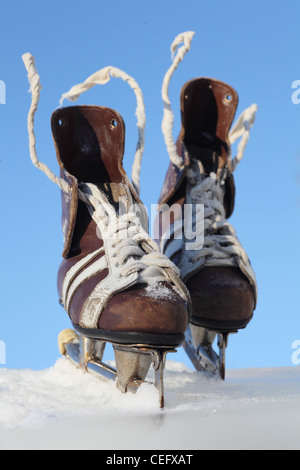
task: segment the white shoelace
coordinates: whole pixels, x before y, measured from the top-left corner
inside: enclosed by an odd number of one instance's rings
[[[144,229],[141,224],[140,218],[133,212],[129,212],[119,216],[114,208],[109,202],[105,194],[95,185],[82,183],[80,187],[86,198],[89,203],[88,207],[91,215],[100,230],[104,240],[110,240],[109,258],[114,258],[119,267],[123,267],[120,273],[121,277],[127,277],[135,272],[139,274],[138,282],[141,283],[151,284],[166,281],[170,281],[185,299],[189,299],[189,294],[180,280],[180,273],[178,268],[164,255],[160,252],[157,244]]]
[[[171,51],[173,62],[171,66],[168,70],[164,78],[162,86],[162,98],[164,107],[162,125],[162,130],[170,159],[178,168],[182,168],[182,158],[177,153],[176,143],[173,138],[174,115],[172,111],[170,98],[169,97],[169,87],[172,76],[182,60],[183,60],[187,52],[190,50],[192,41],[195,33],[190,31],[177,35],[171,46]],[[183,42],[183,46],[179,47]]]
[[[190,257],[191,263],[197,263],[204,257],[206,261],[206,265],[221,266],[227,265],[231,266],[236,265],[236,257],[240,258],[244,264],[248,264],[249,261],[245,251],[237,238],[236,231],[226,218],[225,210],[223,201],[224,199],[224,187],[223,182],[218,179],[215,173],[211,173],[209,177],[203,177],[202,167],[201,162],[193,161],[193,167],[199,166],[199,171],[198,176],[193,169],[189,169],[187,175],[190,185],[190,197],[192,205],[204,205],[204,211],[204,244],[201,250],[194,252]],[[196,230],[202,230],[201,226],[194,224],[195,230],[195,236],[200,238],[203,234]]]

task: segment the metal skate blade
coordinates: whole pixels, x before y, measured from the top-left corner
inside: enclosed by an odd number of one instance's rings
[[[170,352],[176,352],[176,349],[168,349],[164,347],[152,347],[145,345],[127,345],[113,344],[116,365],[115,369],[102,362],[105,345],[104,341],[90,339],[82,335],[78,335],[74,330],[64,330],[59,337],[59,348],[62,354],[66,356],[77,367],[88,372],[97,377],[101,376],[107,379],[115,381],[118,389],[124,393],[129,392],[136,392],[142,383],[144,383],[152,363],[155,374],[155,386],[159,393],[159,402],[162,410],[164,407],[164,372],[166,360],[166,355]]]
[[[131,391],[136,391],[139,386],[144,383],[152,362],[155,375],[155,387],[158,389],[160,409],[164,409],[165,400],[164,395],[164,372],[167,353],[177,351],[174,349],[159,348],[155,349],[148,346],[139,345],[139,346],[134,345],[128,346],[114,345],[117,372],[118,378],[117,385],[120,390],[124,392]]]
[[[115,381],[117,376],[116,370],[102,362],[103,355],[105,346],[105,342],[95,341],[84,337],[80,337],[72,330],[65,330],[59,335],[59,344],[61,352],[77,367],[86,371],[97,377],[101,376],[106,379]],[[73,334],[70,333],[73,331]]]
[[[137,351],[131,347],[126,347],[118,345],[113,345],[114,350],[117,374],[117,386],[124,394],[128,391],[135,392],[138,388],[145,380],[151,364],[151,354],[147,351],[137,349]]]
[[[236,334],[239,332],[237,331],[230,331],[232,332],[220,333],[219,332],[218,337],[219,357],[219,372],[222,379],[223,380],[225,380],[226,376],[226,350],[228,346],[229,335]]]
[[[219,357],[212,347],[212,345],[216,336],[216,333],[210,332],[207,329],[190,325],[186,332],[185,339],[183,346],[186,352],[192,363],[197,371],[206,371],[215,374],[219,368]]]
[[[238,333],[237,331],[218,333],[194,325],[190,325],[186,333],[183,346],[192,363],[197,371],[207,371],[215,375],[219,374],[222,380],[225,380],[226,370],[226,351],[228,344],[228,339],[230,334]],[[213,342],[218,334],[218,341],[219,355],[213,350]]]
[[[226,370],[226,349],[228,345],[228,341],[229,333],[220,333],[218,336],[219,357],[219,373],[222,380],[225,380]]]
[[[166,362],[166,358],[168,353],[173,353],[177,351],[174,349],[157,349],[151,351],[152,356],[153,360],[153,368],[155,372],[155,385],[159,393],[159,401],[161,410],[163,410],[165,405],[164,384],[164,373]]]

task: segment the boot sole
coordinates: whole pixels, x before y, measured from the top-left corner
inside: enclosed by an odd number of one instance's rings
[[[97,329],[89,329],[83,328],[77,325],[73,324],[73,326],[76,332],[88,338],[92,339],[105,341],[122,345],[136,345],[170,347],[179,347],[183,342],[185,338],[184,334],[168,335],[151,334],[147,333],[137,332],[117,332],[105,330]]]
[[[212,331],[219,333],[227,333],[234,332],[241,329],[245,329],[254,316],[252,315],[251,317],[245,320],[241,321],[220,322],[197,317],[193,315],[191,319],[191,324],[196,326],[205,328]]]

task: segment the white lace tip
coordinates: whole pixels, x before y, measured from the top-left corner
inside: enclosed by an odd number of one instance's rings
[[[35,60],[34,56],[30,53],[26,53],[22,55],[22,59],[28,74],[28,79],[30,86],[29,92],[33,95],[35,91],[39,93],[42,88],[41,84],[40,83],[40,78],[37,71],[35,64]]]
[[[191,50],[190,49],[193,38],[196,33],[193,31],[186,31],[188,32],[181,33],[175,38],[171,46],[171,51],[172,61],[174,58],[179,45],[183,43],[184,43],[185,49],[187,51]]]
[[[256,114],[258,110],[258,108],[257,104],[252,104],[248,109],[245,116],[245,121],[247,121],[252,124],[254,122]]]
[[[35,60],[31,53],[25,53],[22,55],[22,59],[25,66],[28,72],[32,65],[35,66]]]
[[[78,100],[79,96],[78,95],[74,96],[76,95],[71,95],[68,93],[64,93],[66,94],[63,94],[59,102],[59,106],[61,107],[63,106],[63,102],[66,100],[74,102]]]
[[[180,169],[183,167],[183,163],[182,159],[177,152],[177,147],[173,137],[174,115],[171,106],[171,102],[169,96],[169,87],[170,81],[176,69],[191,47],[192,40],[195,34],[193,31],[188,31],[178,35],[174,40],[171,46],[171,51],[173,62],[171,66],[166,73],[164,78],[161,92],[164,105],[164,110],[162,124],[162,131],[170,159],[173,164]],[[183,45],[179,48],[182,43]]]

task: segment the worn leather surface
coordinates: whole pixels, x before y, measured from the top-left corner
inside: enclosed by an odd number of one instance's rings
[[[99,321],[99,328],[106,330],[131,332],[130,331],[156,334],[163,335],[173,335],[185,332],[189,321],[189,316],[187,311],[186,304],[178,294],[166,283],[170,292],[170,296],[162,298],[147,294],[147,289],[145,285],[137,285],[130,289],[114,296],[103,311]]]
[[[62,224],[64,235],[64,247],[62,256],[65,257],[67,256],[71,249],[72,241],[76,222],[78,207],[78,183],[75,177],[69,174],[65,170],[61,170],[61,177],[65,179],[69,184],[72,188],[70,194],[62,193]]]
[[[78,180],[95,184],[109,182],[124,183],[126,178],[122,165],[124,150],[125,128],[124,122],[120,115],[116,112],[107,108],[92,106],[76,106],[74,107],[62,108],[53,113],[51,122],[53,135],[57,150],[57,155],[59,164]]]
[[[175,195],[175,198],[177,192],[180,188],[184,182],[186,169],[189,167],[189,159],[188,155],[184,150],[184,149],[181,141],[179,137],[176,143],[177,149],[177,153],[182,159],[182,167],[179,168],[171,162],[169,165],[161,193],[158,203],[161,205],[167,203],[169,204],[170,199]]]
[[[197,325],[217,328],[224,331],[237,328],[245,327],[252,318],[254,307],[254,301],[253,292],[250,283],[238,268],[222,267],[206,267],[195,276],[189,279],[186,283],[191,295],[193,310],[191,322]]]
[[[228,85],[222,82],[208,78],[194,79],[184,85],[181,95],[182,128],[180,138],[185,144],[188,151],[190,151],[190,146],[211,150],[217,153],[225,163],[228,158],[228,150],[230,145],[228,136],[236,111],[238,103],[238,96],[235,90]]]
[[[124,185],[128,187],[134,202],[140,203],[122,165],[124,149],[125,125],[120,115],[115,111],[101,107],[80,106],[60,109],[53,114],[51,122],[57,157],[62,173],[73,186],[71,196],[62,194],[63,204],[63,212],[62,219],[65,236],[64,258],[58,273],[58,291],[61,299],[63,281],[70,268],[83,258],[103,246],[101,236],[84,203],[78,199],[78,186],[80,182],[93,183],[106,192],[107,196],[116,209],[118,191],[122,192]],[[175,335],[184,333],[189,322],[188,306],[167,282],[170,296],[149,295],[145,285],[137,285],[126,291],[116,294],[108,303],[99,320],[99,328],[107,331],[142,332],[163,335]],[[79,325],[80,313],[85,302],[95,288],[107,275],[109,271],[105,270],[88,279],[77,289],[72,299],[69,313],[73,324]]]

